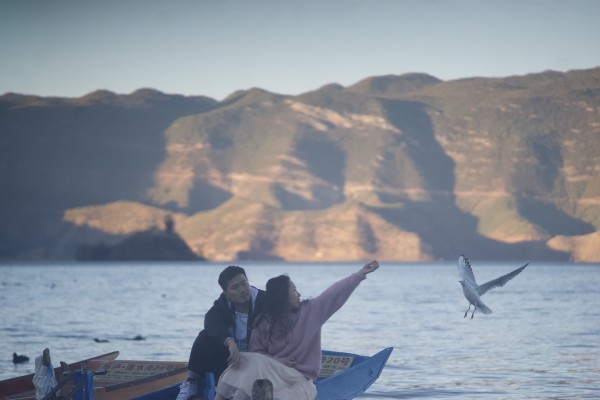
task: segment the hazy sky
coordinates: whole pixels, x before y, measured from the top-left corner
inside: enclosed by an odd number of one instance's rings
[[[255,87],[282,94],[299,94],[333,82],[347,86],[371,76],[423,71],[444,80],[475,76],[507,76],[552,70],[563,71],[600,66],[600,1],[594,0],[361,0],[185,0],[58,0],[0,0],[0,94],[11,92],[49,96],[77,97],[98,89],[105,89],[124,94],[140,88],[152,88],[171,94],[205,95],[221,100],[233,91]]]

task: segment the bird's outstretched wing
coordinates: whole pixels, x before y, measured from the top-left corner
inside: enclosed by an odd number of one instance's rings
[[[477,286],[474,274],[470,265],[468,258],[461,254],[458,260],[458,271],[460,279],[465,281],[473,287]]]
[[[476,288],[477,293],[481,296],[488,291],[494,288],[503,286],[510,280],[519,274],[528,264],[527,263],[515,270],[507,274],[495,279],[478,286]]]

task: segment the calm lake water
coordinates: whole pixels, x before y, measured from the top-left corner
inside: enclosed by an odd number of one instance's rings
[[[359,286],[345,306],[328,321],[323,330],[323,348],[371,355],[389,345],[395,348],[380,378],[362,398],[367,399],[453,398],[530,399],[600,398],[600,265],[531,263],[522,273],[504,287],[488,292],[482,299],[495,312],[490,315],[475,313],[475,319],[463,318],[467,305],[458,282],[456,263],[400,264],[386,263]],[[187,360],[192,343],[202,325],[204,314],[220,293],[216,278],[226,264],[152,263],[87,264],[6,264],[0,264],[0,380],[33,372],[35,358],[48,346],[55,366],[61,361],[71,362],[116,350],[120,351],[119,359],[158,360]],[[360,263],[326,264],[253,263],[242,263],[253,285],[263,289],[268,278],[287,272],[305,298],[315,296],[335,281],[359,269]],[[471,260],[478,283],[482,283],[518,268],[519,263],[488,263]],[[29,355],[29,364],[12,365],[12,352]],[[139,341],[128,340],[140,334],[147,340]],[[106,339],[108,343],[96,343],[93,338]]]

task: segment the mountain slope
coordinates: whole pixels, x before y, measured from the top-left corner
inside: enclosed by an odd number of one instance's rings
[[[2,126],[3,143],[7,143],[3,167],[17,172],[0,176],[10,191],[0,199],[7,206],[3,256],[69,257],[71,247],[64,245],[79,232],[92,240],[118,241],[137,230],[113,228],[121,216],[138,215],[137,231],[151,226],[141,208],[151,206],[155,219],[175,214],[177,231],[197,254],[213,260],[268,259],[315,261],[357,260],[375,257],[384,260],[418,260],[451,259],[461,252],[488,259],[530,259],[599,261],[589,249],[599,242],[600,206],[600,68],[564,73],[551,72],[503,78],[475,78],[444,82],[423,73],[369,78],[351,86],[329,85],[298,96],[284,96],[257,89],[236,92],[223,101],[167,95],[147,89],[123,97],[100,91],[80,99],[26,99],[13,94],[0,96],[0,112],[14,122],[25,111],[38,121],[46,115],[47,130],[13,122]],[[24,232],[32,232],[40,220],[49,228],[29,239]],[[160,117],[147,134],[136,126]],[[81,112],[92,112],[95,118],[84,121],[76,117]],[[106,212],[84,213],[88,205]],[[62,139],[45,148],[49,136]],[[62,129],[77,120],[77,129]],[[56,164],[56,174],[44,168]],[[29,148],[35,149],[39,156],[29,156]],[[16,99],[27,104],[15,105]]]

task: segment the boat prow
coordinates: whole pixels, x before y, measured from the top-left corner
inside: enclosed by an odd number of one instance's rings
[[[34,373],[0,381],[0,400],[5,400],[19,398],[26,398],[26,396],[33,396],[35,399],[35,387],[33,383]],[[55,377],[57,381],[61,380],[64,372],[83,369],[87,368],[89,362],[93,360],[115,360],[119,355],[119,351],[115,351],[75,362],[70,364],[66,364],[61,362],[61,366],[54,368]]]

